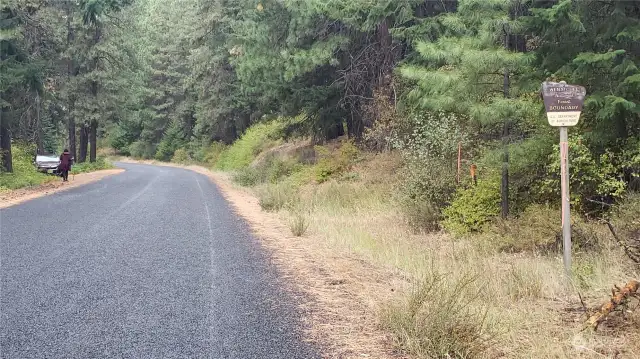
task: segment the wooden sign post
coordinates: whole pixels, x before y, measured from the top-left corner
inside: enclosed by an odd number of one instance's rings
[[[578,123],[586,94],[585,88],[581,86],[569,85],[563,81],[559,83],[551,82],[544,82],[542,85],[542,94],[549,124],[552,126],[560,128],[560,149],[561,173],[562,228],[563,240],[563,262],[567,276],[571,276],[571,234],[570,211],[569,174],[568,145],[568,126],[574,126]]]

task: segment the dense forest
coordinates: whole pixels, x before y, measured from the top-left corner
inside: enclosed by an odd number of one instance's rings
[[[460,147],[466,177],[468,165],[477,166],[481,185],[500,189],[503,215],[523,209],[531,203],[555,200],[558,188],[557,130],[547,125],[539,87],[545,79],[585,85],[588,95],[580,124],[570,130],[574,204],[588,214],[615,200],[628,188],[639,187],[640,144],[640,3],[633,1],[599,0],[333,0],[3,0],[0,11],[0,95],[2,171],[12,172],[11,147],[18,142],[34,144],[38,152],[56,152],[67,146],[79,162],[96,160],[98,146],[109,147],[124,155],[169,161],[178,149],[186,150],[190,158],[200,162],[212,143],[231,144],[252,125],[276,118],[295,118],[284,131],[287,135],[308,136],[317,144],[346,136],[362,148],[372,151],[403,150],[406,175],[405,192],[411,201],[442,208],[456,195],[456,161]],[[447,209],[454,218],[461,209],[454,205]],[[496,196],[489,189],[475,196]]]

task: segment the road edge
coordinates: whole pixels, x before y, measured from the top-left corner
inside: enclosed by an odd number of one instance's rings
[[[120,174],[126,170],[117,168],[115,169],[109,169],[79,174],[71,176],[70,181],[65,183],[56,180],[37,186],[18,189],[0,193],[0,209],[8,208],[32,200],[50,195],[96,182],[110,176]]]

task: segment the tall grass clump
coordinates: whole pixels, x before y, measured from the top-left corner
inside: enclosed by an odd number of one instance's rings
[[[477,292],[478,285],[476,277],[464,276],[454,281],[440,274],[431,274],[423,281],[417,285],[403,303],[390,306],[383,314],[383,323],[393,335],[397,345],[407,352],[419,358],[470,358],[479,358],[492,347],[495,334],[491,331],[487,318],[487,310],[478,300],[479,296]]]
[[[259,200],[259,204],[262,209],[266,211],[273,212],[278,211],[286,207],[294,207],[299,201],[299,197],[298,190],[292,186],[284,183],[282,184],[278,184],[268,185],[258,188],[257,192]]]
[[[289,227],[291,232],[294,236],[299,237],[303,236],[307,232],[309,225],[309,220],[306,214],[300,211],[295,211],[292,215],[289,220]]]

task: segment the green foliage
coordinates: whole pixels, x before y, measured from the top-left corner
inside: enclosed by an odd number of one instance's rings
[[[589,150],[582,136],[572,135],[569,139],[569,162],[571,202],[574,208],[583,211],[594,207],[588,200],[614,200],[619,198],[625,193],[626,185],[623,179],[620,166],[613,153],[606,152],[597,157]],[[549,158],[549,164],[546,169],[546,179],[540,183],[540,192],[548,195],[551,200],[560,198],[560,163],[559,146],[555,146],[554,152]]]
[[[401,150],[405,163],[402,184],[400,188],[402,200],[408,207],[408,213],[422,213],[415,209],[422,208],[429,213],[433,211],[437,212],[449,203],[456,188],[456,165],[458,145],[466,146],[468,140],[461,124],[462,120],[459,115],[441,113],[418,113],[409,117],[406,126],[410,127],[409,133],[393,141],[394,147]],[[429,216],[427,223],[431,223],[435,216]],[[409,218],[415,218],[413,214]]]
[[[459,189],[450,205],[443,210],[444,219],[443,226],[448,230],[455,234],[460,235],[480,231],[486,227],[490,222],[500,214],[500,184],[499,177],[495,176],[491,176],[484,180],[479,180],[477,186],[471,186]]]
[[[283,160],[274,156],[270,156],[265,160],[254,166],[245,167],[235,172],[233,178],[235,182],[243,186],[252,186],[264,183],[277,183],[282,179],[302,169],[302,165],[293,160]]]
[[[36,186],[55,179],[55,177],[40,173],[36,170],[33,164],[34,155],[36,151],[35,147],[30,145],[14,143],[12,147],[13,169],[13,173],[0,172],[0,192],[8,190],[18,189],[23,187]]]
[[[182,148],[180,148],[175,151],[173,156],[171,160],[171,162],[182,164],[186,164],[192,161],[186,149]]]
[[[267,148],[276,145],[281,137],[284,124],[280,121],[275,120],[258,124],[249,128],[241,138],[237,140],[234,144],[223,151],[219,156],[216,167],[222,170],[236,170],[250,165],[259,153]]]
[[[328,148],[320,146],[316,146],[315,150],[319,159],[317,163],[314,167],[316,181],[320,183],[324,182],[331,178],[348,171],[361,154],[352,141],[346,141],[340,145],[339,151],[330,151]]]
[[[77,174],[84,173],[113,168],[112,163],[105,158],[98,157],[95,162],[86,162],[78,164],[73,165],[70,174]]]
[[[132,157],[142,159],[148,159],[153,158],[154,154],[156,153],[155,146],[149,143],[141,141],[136,141],[129,145],[127,151]]]

